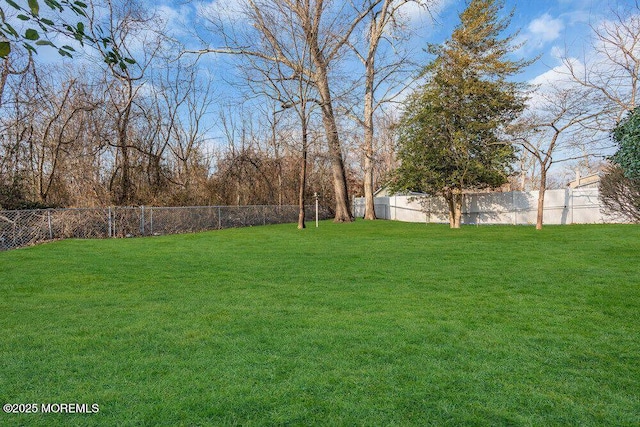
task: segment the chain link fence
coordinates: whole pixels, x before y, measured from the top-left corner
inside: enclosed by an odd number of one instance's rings
[[[285,223],[296,223],[298,219],[298,206],[214,206],[192,207],[142,207],[123,207],[33,210],[0,211],[0,250],[7,250],[59,239],[76,238],[102,238],[133,237],[188,233],[229,228]],[[319,206],[318,215],[320,219],[330,218],[331,214],[327,208]],[[305,214],[307,219],[315,218],[315,207],[307,206]]]

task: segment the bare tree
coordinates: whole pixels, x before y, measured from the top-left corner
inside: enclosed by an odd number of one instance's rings
[[[273,172],[272,167],[275,162],[273,158],[262,146],[265,142],[269,144],[270,136],[261,134],[254,111],[241,110],[237,114],[227,115],[224,111],[220,112],[220,121],[223,127],[228,148],[218,161],[216,174],[221,191],[222,200],[226,203],[240,205],[252,203],[261,204],[271,204],[277,201],[277,164]]]
[[[95,2],[86,9],[92,12],[86,30],[108,34],[113,41],[100,55],[91,56],[91,51],[86,52],[88,61],[80,64],[76,61],[63,67],[43,67],[29,56],[16,49],[0,63],[0,200],[3,206],[20,207],[51,205],[70,206],[93,206],[114,203],[193,203],[210,199],[209,164],[204,154],[207,125],[203,119],[211,102],[210,89],[197,76],[197,69],[181,62],[172,62],[161,56],[162,51],[175,52],[180,50],[168,48],[162,32],[162,23],[134,2],[114,0]],[[103,57],[115,46],[139,61],[124,65],[117,61],[103,62]]]
[[[402,41],[406,41],[406,32],[400,19],[399,12],[402,7],[410,3],[426,8],[433,0],[383,0],[378,8],[371,8],[368,19],[367,43],[361,48],[357,43],[353,44],[355,54],[364,66],[364,89],[362,125],[364,130],[363,141],[364,167],[364,184],[365,210],[364,219],[372,220],[376,219],[374,203],[374,173],[375,163],[374,140],[375,133],[374,124],[374,115],[376,111],[382,104],[401,92],[402,86],[406,87],[407,81],[403,78],[400,83],[392,79],[399,74],[406,77],[407,67],[409,57],[407,52],[402,52],[401,46]],[[385,52],[381,55],[381,45],[385,42],[391,48],[391,52]],[[380,94],[382,88],[385,94]]]
[[[110,143],[117,149],[118,163],[110,182],[111,189],[115,194],[115,203],[122,205],[128,205],[134,202],[134,182],[132,176],[132,157],[136,156],[131,150],[140,150],[140,147],[136,147],[130,137],[130,129],[135,101],[143,86],[145,74],[162,47],[162,37],[154,26],[157,22],[146,11],[144,7],[136,2],[118,2],[118,0],[107,0],[103,6],[92,2],[89,20],[89,29],[96,39],[105,27],[110,39],[117,50],[130,58],[136,56],[136,63],[126,67],[115,61],[108,63],[108,71],[105,75],[105,94],[112,108],[115,131],[115,140]],[[102,56],[108,55],[108,51],[100,51]],[[138,45],[143,47],[138,52],[134,49]],[[98,49],[103,47],[98,43]]]
[[[314,85],[307,76],[302,73],[291,75],[279,62],[267,61],[258,57],[248,57],[249,65],[246,70],[246,79],[253,93],[270,98],[274,102],[269,104],[272,110],[271,115],[272,143],[275,150],[278,145],[276,130],[279,121],[278,116],[289,110],[295,111],[299,124],[299,142],[292,144],[300,154],[299,176],[298,183],[298,229],[305,229],[305,196],[307,184],[307,162],[309,143],[309,137],[310,115],[313,108],[313,101],[317,94]],[[289,49],[291,60],[297,62],[297,69],[310,68],[309,46],[304,39],[300,40],[292,38],[292,44]],[[282,165],[277,157],[279,169],[278,179],[280,196],[279,202],[281,205],[282,183]]]
[[[80,143],[85,132],[86,120],[82,117],[94,110],[98,105],[89,101],[78,91],[77,80],[71,78],[62,84],[62,93],[57,96],[51,86],[42,89],[43,95],[38,105],[39,114],[42,120],[41,126],[30,139],[29,144],[32,161],[32,169],[39,201],[46,205],[51,203],[51,191],[60,180],[60,171],[73,145]]]
[[[601,96],[601,100],[606,105],[601,108],[609,114],[601,114],[597,123],[600,129],[608,132],[628,112],[637,106],[640,87],[640,4],[636,1],[634,5],[628,5],[611,11],[611,19],[592,26],[593,36],[591,46],[591,50],[581,63],[567,55],[563,61],[569,75],[573,81],[583,87],[597,91]]]
[[[33,117],[33,100],[38,96],[34,86],[37,80],[36,69],[31,65],[24,68],[23,72],[15,73],[5,72],[3,86],[3,102],[0,108],[0,204],[4,208],[14,209],[28,206],[35,201],[36,195],[31,185],[30,170],[29,141],[34,131],[31,121]],[[9,62],[4,62],[4,66],[9,66]],[[25,108],[26,104],[32,108]]]
[[[218,33],[225,39],[225,46],[218,48],[208,48],[193,52],[201,54],[214,52],[255,57],[278,64],[293,77],[303,75],[313,83],[318,95],[316,102],[320,108],[332,166],[334,192],[336,201],[335,222],[349,222],[353,219],[350,207],[345,168],[340,137],[335,115],[333,96],[330,79],[330,68],[335,65],[353,33],[374,8],[380,4],[382,0],[373,0],[364,4],[356,4],[352,2],[336,2],[320,0],[246,0],[242,4],[242,19],[247,20],[241,27],[229,25],[227,18],[207,17],[215,26]],[[301,68],[301,64],[291,54],[290,48],[293,44],[293,40],[303,40],[308,47],[310,61]],[[243,34],[238,33],[238,28],[247,29]]]
[[[13,52],[0,60],[0,209],[4,207],[14,208],[25,202],[26,191],[21,166],[22,160],[24,136],[28,134],[28,129],[25,125],[29,116],[20,106],[23,92],[19,88],[27,85],[27,81],[35,76],[35,66],[31,55],[20,50],[13,50]],[[10,102],[4,103],[6,92],[7,98],[11,98]],[[17,88],[13,84],[13,80],[17,80]]]
[[[172,196],[172,203],[185,204],[200,204],[206,202],[206,193],[205,186],[211,160],[206,157],[205,152],[207,142],[206,135],[211,126],[205,119],[213,101],[213,91],[210,82],[198,82],[197,77],[197,71],[195,67],[187,67],[178,71],[178,76],[184,73],[184,77],[177,79],[170,79],[168,75],[166,79],[175,81],[167,90],[162,91],[162,98],[166,104],[166,110],[176,112],[167,116],[172,118],[166,123],[163,131],[171,154],[172,172],[171,182],[178,187],[177,195]]]
[[[33,58],[30,53],[23,55],[27,58],[23,65],[17,66],[16,65],[18,54],[13,53],[4,58],[0,59],[0,108],[2,107],[4,90],[8,79],[10,76],[21,75],[26,73],[34,67]]]
[[[593,109],[591,101],[597,93],[592,89],[576,90],[572,88],[562,88],[552,85],[539,93],[534,98],[537,104],[515,124],[513,128],[518,135],[516,142],[534,158],[539,169],[538,198],[536,228],[541,229],[543,225],[544,201],[547,185],[547,175],[553,164],[576,159],[576,157],[566,156],[557,159],[557,152],[572,145],[576,145],[577,141],[582,145],[591,145],[595,142],[593,133],[588,127],[603,111]]]
[[[600,198],[607,213],[631,222],[640,223],[640,180],[626,177],[623,169],[618,165],[610,165],[602,179],[600,186]]]
[[[93,163],[99,151],[95,146],[94,130],[101,102],[83,78],[87,74],[70,66],[49,66],[34,68],[22,76],[14,76],[13,83],[7,86],[7,103],[2,108],[2,134],[7,143],[3,143],[0,154],[2,175],[6,172],[23,183],[26,199],[41,206],[77,206],[80,200],[90,205],[89,197],[85,197],[94,187],[91,178],[99,174]],[[9,173],[9,166],[14,170]]]

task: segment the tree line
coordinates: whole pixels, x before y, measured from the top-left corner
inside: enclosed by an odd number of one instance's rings
[[[39,65],[27,56],[22,63],[13,57],[4,62],[5,83],[1,100],[0,137],[0,206],[4,209],[20,209],[24,208],[153,205],[160,206],[269,204],[294,205],[298,202],[299,158],[297,148],[297,130],[291,122],[283,120],[264,128],[259,114],[234,116],[212,113],[211,108],[215,93],[206,80],[198,78],[197,68],[184,66],[178,73],[159,68],[148,72],[144,85],[137,85],[134,79],[114,77],[108,69],[98,73],[91,66]],[[308,201],[315,190],[331,198],[330,163],[320,144],[316,124],[310,127],[307,179],[314,184],[305,189]],[[214,124],[222,126],[224,138],[213,145],[208,133]],[[347,177],[352,188],[359,186],[355,171],[349,168]]]
[[[354,116],[354,99],[340,98],[333,74],[334,64],[343,58],[345,49],[357,50],[362,46],[353,42],[352,32],[361,30],[365,20],[378,18],[377,6],[393,14],[394,2],[371,1],[339,11],[334,4],[247,2],[240,16],[253,22],[256,33],[232,36],[229,19],[214,11],[202,18],[211,25],[207,30],[223,39],[220,49],[206,48],[193,55],[180,42],[167,36],[166,21],[137,2],[109,1],[82,3],[80,8],[69,2],[55,3],[60,9],[72,7],[80,21],[76,26],[44,18],[36,0],[23,7],[14,2],[18,19],[41,28],[28,28],[22,37],[9,22],[9,14],[2,13],[2,90],[0,203],[2,207],[165,204],[258,203],[307,203],[311,193],[320,193],[325,203],[335,206],[336,220],[351,221],[350,196],[362,192],[362,174],[349,149],[358,137],[335,111]],[[210,71],[196,60],[205,52],[242,55],[246,79],[243,83],[246,99],[259,95],[270,100],[248,115],[214,103],[218,96],[206,75]],[[91,53],[79,52],[67,45],[58,50],[62,56],[74,56],[74,61],[62,66],[44,65],[35,60],[41,45],[57,46],[56,33],[78,39]],[[392,151],[379,145],[389,143],[391,138],[367,139],[368,155]],[[369,88],[374,82],[371,62],[378,48],[374,46],[367,56]],[[368,94],[368,128],[373,126],[374,96]],[[388,14],[375,30],[378,44],[389,21]],[[369,187],[374,188],[373,176],[385,173],[368,164]],[[338,12],[345,12],[346,22],[334,20]],[[40,35],[47,36],[45,43],[36,42]],[[281,27],[267,27],[265,20]]]
[[[553,164],[578,161],[591,172],[604,162],[593,161],[611,140],[605,137],[635,106],[639,62],[640,22],[638,8],[616,9],[607,23],[593,27],[595,62],[578,65],[574,58],[564,58],[565,81],[530,85],[514,82],[513,77],[534,61],[514,58],[518,50],[515,35],[506,36],[512,16],[500,0],[469,0],[451,37],[440,45],[425,44],[432,61],[418,64],[410,40],[416,40],[408,20],[408,9],[431,13],[435,2],[425,0],[336,2],[324,0],[249,0],[211,3],[189,17],[180,37],[174,36],[167,16],[136,1],[104,0],[93,2],[46,1],[52,12],[35,0],[21,1],[3,8],[0,40],[0,209],[46,206],[256,204],[299,204],[299,227],[304,227],[304,207],[317,193],[334,212],[336,221],[352,221],[350,196],[365,195],[367,219],[374,219],[373,190],[386,183],[398,191],[417,191],[444,196],[450,204],[451,226],[458,227],[463,193],[510,183],[511,189],[539,188],[542,205]],[[72,61],[40,61],[41,50],[52,47]],[[216,76],[218,64],[233,67],[234,76]],[[231,98],[221,81],[234,87]]]

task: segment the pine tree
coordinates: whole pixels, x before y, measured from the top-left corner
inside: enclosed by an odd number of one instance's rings
[[[489,0],[472,0],[465,11],[460,14],[460,22],[449,40],[442,45],[428,47],[435,59],[424,68],[426,83],[409,97],[399,127],[399,158],[402,163],[396,173],[393,189],[397,191],[417,191],[444,196],[449,206],[451,228],[460,227],[463,192],[471,190],[499,186],[506,182],[515,151],[505,136],[505,128],[524,108],[524,85],[509,81],[508,78],[520,72],[530,62],[509,60],[509,55],[519,47],[514,45],[515,34],[500,38],[509,25],[513,12],[500,20],[498,16],[504,5],[503,1]]]

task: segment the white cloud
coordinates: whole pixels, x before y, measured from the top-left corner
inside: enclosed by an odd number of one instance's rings
[[[415,27],[433,26],[434,16],[437,20],[437,16],[444,10],[457,2],[454,0],[434,0],[436,1],[418,0],[420,1],[410,2],[403,4],[399,10],[402,17],[410,26]]]
[[[552,58],[559,60],[566,56],[566,50],[558,46],[553,46],[550,51],[549,54]]]
[[[515,44],[521,46],[520,49],[524,55],[537,54],[550,43],[554,42],[562,37],[564,32],[565,26],[564,22],[562,18],[553,18],[550,14],[545,14],[531,21],[524,31],[521,32],[515,42]]]
[[[570,26],[584,24],[589,24],[595,16],[594,12],[591,10],[575,10],[571,12],[567,12],[562,15],[564,19],[568,24]]]
[[[540,17],[533,20],[528,27],[528,32],[530,37],[541,41],[545,43],[553,41],[560,37],[564,28],[564,24],[562,20],[552,18],[549,14],[545,14]]]
[[[564,87],[574,83],[570,76],[570,72],[567,66],[569,64],[579,74],[580,70],[584,70],[584,64],[576,58],[569,58],[564,62],[557,66],[537,76],[530,81],[531,84],[536,86],[547,87],[553,86],[558,87]]]
[[[241,19],[245,6],[245,2],[242,0],[215,0],[208,2],[197,2],[196,7],[197,15],[204,19],[212,19],[226,21],[232,21]]]
[[[157,8],[156,13],[166,27],[166,33],[175,37],[180,37],[189,34],[186,30],[188,27],[190,18],[190,11],[188,7],[184,5],[179,8],[173,8],[166,5],[162,5]]]

